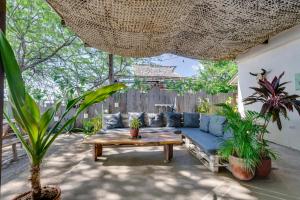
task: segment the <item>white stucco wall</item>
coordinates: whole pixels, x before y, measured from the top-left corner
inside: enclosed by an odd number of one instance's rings
[[[281,81],[292,81],[287,86],[287,91],[291,94],[296,94],[300,95],[300,91],[295,91],[295,74],[300,72],[300,25],[287,31],[281,33],[269,39],[269,43],[267,44],[261,45],[251,49],[237,58],[238,68],[239,85],[238,89],[239,95],[238,100],[240,113],[248,109],[259,111],[261,106],[257,104],[253,104],[249,106],[243,106],[242,99],[253,93],[253,90],[249,89],[250,86],[257,86],[257,80],[248,73],[253,72],[255,73],[260,72],[261,67],[271,71],[272,72],[266,76],[270,79],[279,74],[285,71],[285,75]],[[290,121],[283,121],[283,127],[282,131],[279,131],[274,124],[269,127],[270,134],[268,135],[268,139],[273,142],[296,149],[300,150],[300,118],[296,111],[289,113]]]

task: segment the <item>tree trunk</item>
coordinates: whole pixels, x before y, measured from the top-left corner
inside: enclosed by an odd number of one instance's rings
[[[113,65],[113,61],[114,57],[113,59],[113,54],[109,54],[109,59],[108,63],[109,69],[109,83],[112,84],[114,83],[114,72]]]
[[[42,188],[41,190],[40,175],[40,165],[32,165],[31,168],[31,179],[30,177],[32,192],[32,199],[35,200],[40,200],[41,196],[41,192]]]
[[[114,76],[113,61],[113,54],[109,54],[108,60],[109,74],[108,76],[109,80],[109,84],[113,84],[114,82]],[[114,101],[113,97],[109,97],[109,106],[108,111],[109,113],[113,113]]]
[[[3,128],[3,109],[4,91],[4,72],[1,60],[0,62],[0,200],[1,198],[1,186],[2,162],[2,146]],[[0,0],[0,30],[5,33],[6,29],[6,0]]]

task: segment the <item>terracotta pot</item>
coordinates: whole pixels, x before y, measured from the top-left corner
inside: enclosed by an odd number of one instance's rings
[[[139,133],[139,129],[130,129],[130,133],[132,138],[137,138]]]
[[[52,188],[57,190],[57,195],[52,199],[55,200],[61,200],[61,189],[57,186],[46,186],[44,187]],[[13,200],[18,200],[30,195],[31,197],[31,191],[29,191],[27,192],[22,194],[14,198]]]
[[[269,175],[271,171],[272,166],[272,162],[271,158],[265,158],[261,160],[261,164],[256,168],[256,175],[259,177],[265,177],[269,176]]]
[[[233,175],[234,176],[240,180],[248,181],[252,179],[254,179],[253,178],[255,174],[254,170],[250,171],[246,169],[245,164],[243,159],[237,157],[231,156],[229,158],[229,162],[231,170],[231,171]]]

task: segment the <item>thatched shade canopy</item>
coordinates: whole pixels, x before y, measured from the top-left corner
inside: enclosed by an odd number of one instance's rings
[[[300,23],[300,0],[47,0],[50,5],[60,14],[66,25],[72,28],[84,42],[93,47],[116,54],[124,56],[139,57],[155,56],[164,53],[171,53],[184,56],[205,59],[228,59],[233,58],[239,54],[256,45],[262,43],[275,34],[292,27]]]

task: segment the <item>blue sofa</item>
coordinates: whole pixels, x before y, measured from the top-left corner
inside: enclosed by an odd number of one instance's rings
[[[204,165],[208,167],[212,172],[218,172],[220,167],[224,167],[227,165],[222,163],[220,158],[218,155],[218,151],[221,147],[225,141],[232,137],[232,133],[229,131],[225,131],[224,129],[226,125],[226,118],[222,116],[214,115],[210,116],[206,115],[201,115],[200,120],[200,125],[199,129],[191,128],[181,128],[182,135],[185,142],[185,145],[190,152],[195,156],[202,161]]]
[[[158,131],[163,131],[167,130],[178,134],[178,133],[182,134],[184,144],[189,151],[207,166],[210,170],[214,172],[218,172],[220,167],[224,166],[226,165],[222,164],[220,158],[217,153],[220,148],[225,141],[233,135],[229,132],[223,131],[226,124],[226,119],[222,116],[214,115],[210,116],[206,115],[200,115],[190,113],[188,114],[182,114],[181,121],[180,123],[174,123],[176,124],[180,124],[180,127],[166,127],[171,123],[167,122],[168,119],[164,118],[164,123],[161,123],[160,127],[150,127],[147,117],[153,114],[145,114],[143,117],[144,122],[144,126],[140,130],[143,132],[154,133]],[[121,121],[117,122],[122,124],[122,127],[112,127],[104,129],[100,132],[103,134],[112,134],[118,132],[129,132],[129,119],[128,114],[113,114],[115,115],[119,115]],[[106,121],[105,117],[113,115],[105,115],[104,118],[104,127],[107,127],[105,123],[111,123]],[[190,116],[188,120],[186,116]],[[191,123],[191,119],[195,120]],[[173,120],[172,116],[170,119]]]
[[[209,155],[215,155],[224,141],[223,137],[218,137],[214,135],[207,132],[202,131],[198,129],[192,128],[182,128],[181,130],[183,135],[193,141],[193,143],[201,148],[205,153]]]

